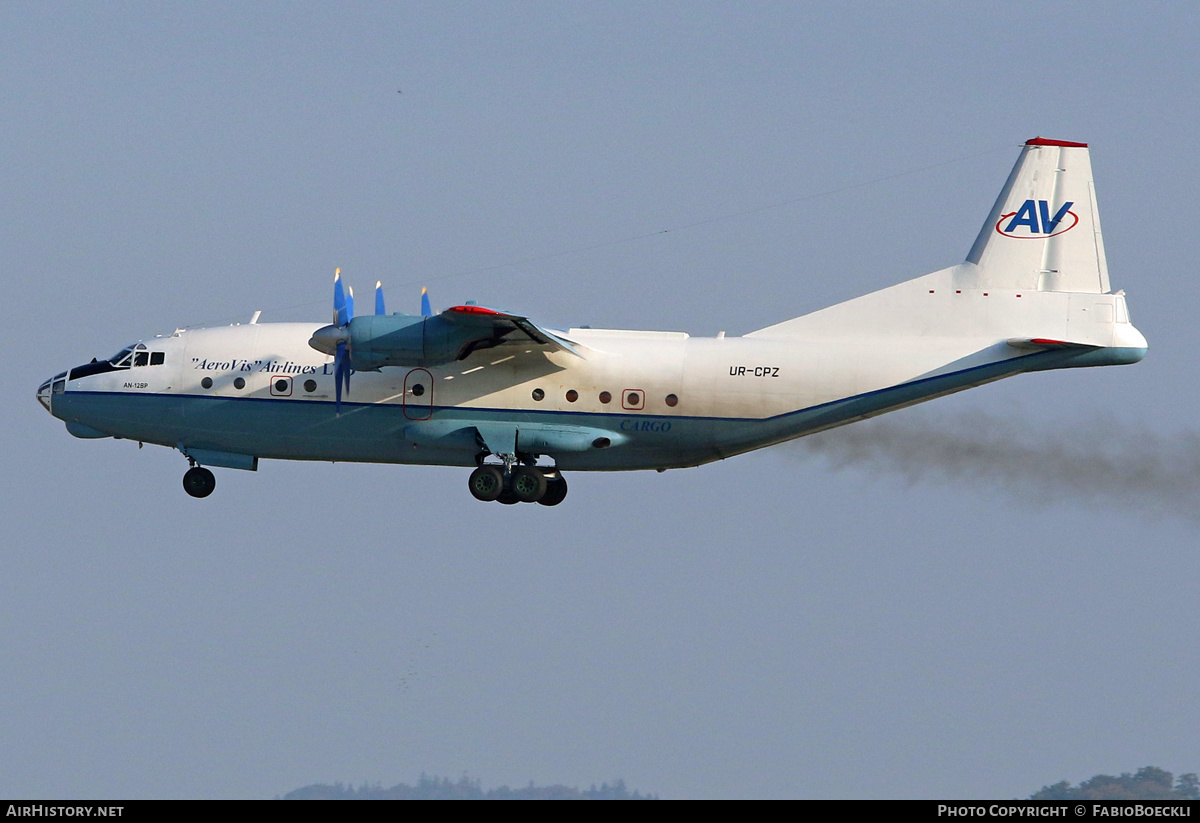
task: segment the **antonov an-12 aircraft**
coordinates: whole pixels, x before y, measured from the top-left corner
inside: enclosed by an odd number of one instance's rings
[[[353,295],[335,274],[333,323],[257,323],[182,330],[127,346],[108,360],[97,360],[58,374],[38,388],[37,399],[77,437],[125,439],[177,448],[190,464],[182,484],[193,497],[206,497],[216,486],[210,467],[255,470],[260,459],[374,462],[472,467],[468,487],[477,499],[558,505],[568,492],[563,471],[662,470],[695,466],[782,442],[1024,372],[1134,363],[1144,358],[1148,343],[1130,322],[1124,293],[1110,288],[1087,144],[1038,138],[1028,141],[964,263],[738,337],[696,338],[684,333],[544,327],[524,316],[467,303],[432,314],[425,299],[421,316],[386,312],[378,286],[374,314],[354,315]]]

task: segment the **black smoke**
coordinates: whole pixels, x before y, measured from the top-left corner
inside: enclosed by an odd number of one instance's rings
[[[880,476],[897,477],[910,484],[941,483],[998,490],[1021,501],[1045,505],[1074,501],[1107,508],[1135,508],[1142,512],[1172,514],[1200,523],[1200,432],[1161,432],[1105,420],[1038,419],[1024,415],[1003,416],[974,410],[950,414],[913,409],[845,426],[794,441],[795,454],[823,460],[832,469],[854,469]]]

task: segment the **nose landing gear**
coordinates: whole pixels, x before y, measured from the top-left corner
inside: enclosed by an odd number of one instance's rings
[[[215,478],[212,472],[206,468],[193,465],[185,474],[183,478],[183,485],[186,492],[191,496],[197,498],[204,498],[211,494],[215,488]]]

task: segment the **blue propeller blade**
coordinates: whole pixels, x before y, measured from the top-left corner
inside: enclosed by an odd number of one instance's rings
[[[339,340],[336,347],[334,363],[335,391],[335,413],[340,416],[340,408],[344,384],[347,397],[349,396],[350,369],[348,344],[345,340]],[[340,276],[340,268],[335,271],[334,296],[334,324],[340,328],[346,327],[353,318],[353,289],[344,289]],[[382,305],[382,295],[377,291],[377,307]]]
[[[351,291],[348,299],[340,278],[340,269],[336,269],[335,273],[334,294],[334,313],[333,324],[340,327],[345,325],[353,316],[353,296]]]
[[[334,365],[335,387],[335,410],[336,414],[340,415],[340,408],[342,388],[341,371],[341,365],[344,357],[345,345],[342,341],[337,343]]]
[[[347,398],[349,394],[349,385],[350,369],[346,343],[339,341],[337,345],[334,364],[335,388],[335,413],[340,416],[340,407],[344,381]]]
[[[384,298],[381,281],[377,281],[375,293],[375,314],[381,316],[386,314]]]
[[[423,287],[421,294],[421,312],[422,316],[432,316],[432,312],[429,298],[426,289]]]

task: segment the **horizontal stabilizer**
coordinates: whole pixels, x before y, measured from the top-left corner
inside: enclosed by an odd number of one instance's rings
[[[1048,338],[1013,338],[1006,341],[1008,345],[1014,348],[1025,350],[1066,349],[1092,350],[1104,347],[1093,343],[1074,342]]]

